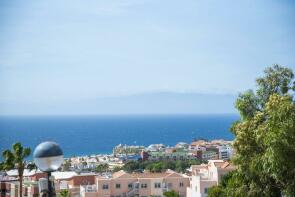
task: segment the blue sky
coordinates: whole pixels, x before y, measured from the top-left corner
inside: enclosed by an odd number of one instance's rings
[[[254,79],[261,74],[265,67],[277,63],[295,69],[295,4],[285,0],[280,1],[264,0],[259,1],[195,0],[180,1],[162,0],[112,0],[102,1],[98,0],[86,1],[71,0],[67,1],[54,0],[48,1],[0,1],[0,100],[3,109],[7,103],[21,102],[25,105],[29,103],[36,102],[46,105],[58,102],[75,102],[101,97],[129,95],[141,93],[160,92],[202,93],[219,94],[234,94],[254,87]],[[5,109],[5,113],[9,113],[10,109]],[[13,109],[16,114],[18,109]]]

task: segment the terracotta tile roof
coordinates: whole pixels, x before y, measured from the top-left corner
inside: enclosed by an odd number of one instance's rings
[[[131,176],[133,176],[135,178],[163,178],[169,175],[169,173],[134,173],[136,174],[131,174]]]
[[[191,146],[194,146],[203,145],[207,142],[203,140],[197,140],[199,141],[195,141],[191,143]]]
[[[221,168],[226,169],[235,169],[236,167],[231,163],[227,162],[226,161],[222,167],[221,165]]]
[[[214,162],[214,164],[217,168],[221,168],[226,162]]]
[[[175,177],[183,177],[183,175],[177,173],[171,170],[167,170],[166,172],[158,173],[145,172],[143,173],[127,173],[122,170],[115,173],[110,177],[99,177],[102,178],[111,178],[116,179],[121,178],[119,179],[132,178],[158,178]]]
[[[130,175],[129,174],[123,171],[123,170],[119,170],[121,171],[115,172],[112,176],[112,178],[118,178],[124,176],[127,178],[126,175]],[[132,176],[128,176],[130,177]]]
[[[236,167],[231,163],[227,161],[215,161],[213,162],[214,164],[217,168],[226,169],[235,169]]]
[[[221,168],[225,168],[231,164],[229,162],[225,162],[221,167]]]
[[[208,164],[203,164],[199,165],[192,165],[191,168],[194,169],[201,169],[209,167],[206,165]]]

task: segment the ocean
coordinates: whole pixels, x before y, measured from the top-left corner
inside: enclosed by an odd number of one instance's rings
[[[138,145],[142,145],[146,146],[150,144],[161,143],[172,146],[179,142],[191,142],[194,138],[221,139],[232,140],[233,136],[230,131],[230,127],[233,122],[239,119],[238,115],[228,114],[224,115],[126,115],[70,116],[3,116],[0,117],[0,151],[10,148],[12,144],[18,141],[22,143],[25,147],[30,147],[32,150],[40,143],[48,140],[57,142],[61,147],[66,157],[72,156],[96,154],[111,153],[114,146],[119,144]]]

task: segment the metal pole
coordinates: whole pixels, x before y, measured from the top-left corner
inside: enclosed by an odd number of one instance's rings
[[[47,176],[48,184],[48,197],[53,197],[52,189],[52,185],[50,180],[51,174],[51,172],[47,172],[47,174],[48,178]]]

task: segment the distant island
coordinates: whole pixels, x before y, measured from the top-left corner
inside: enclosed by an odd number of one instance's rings
[[[185,92],[187,93],[169,92],[153,92],[147,93],[129,95],[100,97],[91,99],[80,99],[78,100],[74,98],[66,101],[54,101],[49,105],[41,102],[9,101],[1,100],[0,103],[1,110],[0,115],[20,115],[24,114],[39,115],[39,114],[46,115],[73,115],[80,114],[78,115],[101,114],[152,114],[212,114],[237,113],[233,105],[237,95],[231,94],[203,93]]]

